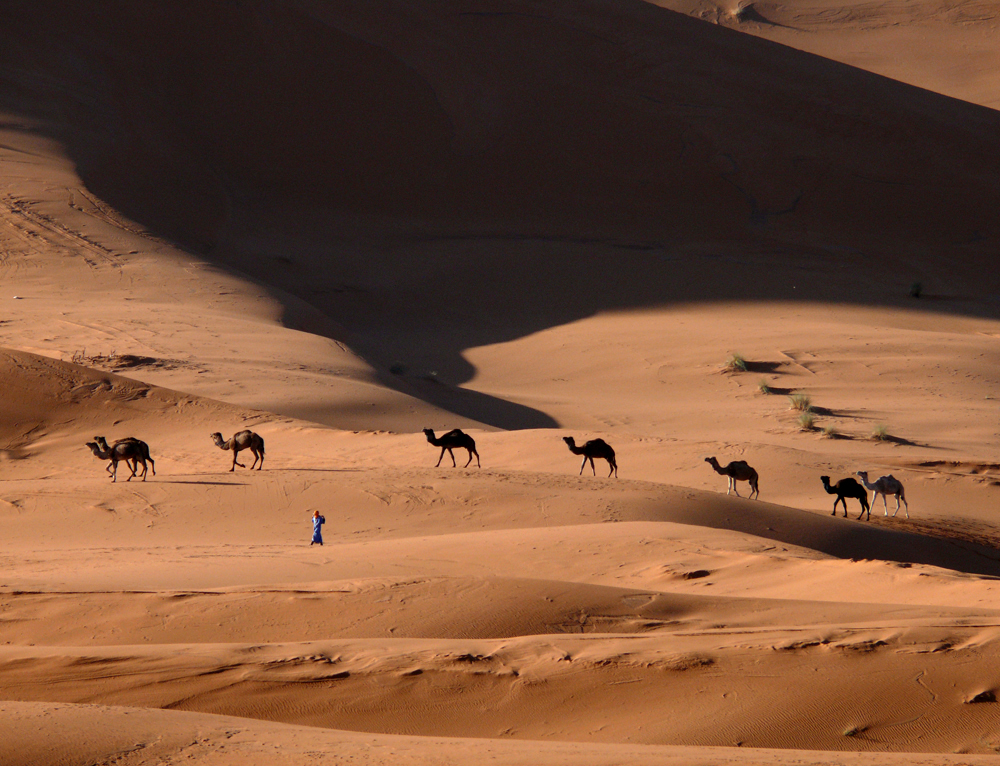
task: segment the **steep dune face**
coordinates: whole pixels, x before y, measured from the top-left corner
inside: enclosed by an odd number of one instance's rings
[[[351,218],[377,216],[399,221],[545,233],[659,239],[711,228],[714,236],[794,235],[839,239],[852,235],[867,242],[956,241],[992,235],[998,159],[992,139],[1000,122],[994,114],[638,2],[531,2],[430,6],[388,1],[362,4],[274,3],[264,7],[240,4],[160,8],[112,2],[82,9],[65,3],[52,24],[52,7],[18,2],[8,22],[6,87],[35,88],[40,110],[59,114],[87,183],[125,210],[210,247],[226,240],[226,221],[306,201]],[[966,190],[962,208],[950,206],[947,189]]]

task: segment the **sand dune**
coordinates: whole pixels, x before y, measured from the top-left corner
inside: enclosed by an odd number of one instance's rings
[[[274,763],[737,764],[983,764],[1000,749],[998,430],[998,173],[994,4],[537,0],[462,2],[80,3],[10,1],[0,33],[0,530],[0,764]],[[858,469],[904,481],[910,514],[837,515],[818,477],[852,477]],[[115,483],[84,444],[96,435],[147,441],[157,473]],[[476,440],[483,468],[452,468],[420,430],[462,428]],[[251,428],[266,440],[264,471],[240,469],[208,437]],[[705,457],[748,460],[760,473],[760,500],[729,496]],[[584,471],[561,437],[605,438],[617,451],[619,479]],[[309,546],[313,510],[325,514],[324,546]],[[813,423],[802,422],[789,397],[809,397]],[[722,369],[733,354],[744,358],[746,371]]]

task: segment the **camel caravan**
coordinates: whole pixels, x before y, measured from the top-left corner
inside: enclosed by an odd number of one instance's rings
[[[849,476],[832,484],[828,475],[820,476],[824,490],[835,497],[832,514],[836,517],[838,505],[842,504],[844,517],[848,517],[847,498],[858,499],[861,509],[858,520],[865,514],[870,521],[870,508],[882,495],[884,515],[888,516],[887,496],[895,496],[896,506],[893,517],[897,515],[902,501],[906,518],[910,519],[903,484],[890,474],[871,482],[866,471],[857,471],[861,483]],[[118,464],[123,463],[131,472],[126,481],[138,476],[138,466],[142,466],[141,480],[146,481],[147,462],[155,477],[155,464],[146,443],[134,437],[120,439],[109,445],[104,436],[95,436],[93,441],[85,444],[99,460],[109,461],[106,469],[114,483],[117,479]],[[237,467],[247,468],[237,460],[239,452],[249,450],[255,458],[249,469],[261,471],[265,457],[264,440],[259,434],[249,430],[241,430],[226,441],[218,431],[209,436],[218,448],[234,453],[230,473]],[[438,437],[432,429],[426,427],[423,432],[429,444],[441,450],[435,469],[440,466],[446,452],[450,455],[454,468],[457,464],[453,450],[459,448],[468,451],[467,469],[475,456],[477,467],[482,467],[474,438],[459,429],[453,429]],[[759,474],[744,460],[733,460],[723,467],[714,456],[703,458],[717,474],[727,477],[727,495],[734,492],[739,498],[738,482],[747,482],[750,489],[747,499],[759,499]],[[588,461],[596,477],[595,458],[605,460],[609,467],[608,478],[619,476],[615,450],[600,437],[587,441],[580,447],[573,436],[565,436],[563,440],[572,454],[584,457],[578,475],[582,476]],[[870,504],[867,494],[869,490],[873,493]]]

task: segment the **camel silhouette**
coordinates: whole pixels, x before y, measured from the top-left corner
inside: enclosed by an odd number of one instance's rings
[[[870,520],[870,509],[865,488],[852,478],[845,478],[838,481],[835,485],[831,486],[829,476],[821,476],[820,478],[827,493],[837,495],[834,503],[832,515],[836,516],[836,508],[839,503],[843,503],[845,519],[848,516],[846,498],[855,498],[859,500],[862,510],[858,517],[859,521],[866,511]]]
[[[589,460],[594,474],[596,477],[596,469],[594,465],[594,458],[606,459],[609,464],[609,478],[613,474],[617,479],[617,469],[616,456],[613,448],[600,438],[588,441],[581,447],[576,446],[574,437],[562,437],[573,454],[584,456],[579,475],[582,475],[585,466]]]
[[[473,438],[459,429],[452,430],[444,434],[438,439],[432,429],[426,428],[422,430],[429,443],[437,447],[441,447],[441,453],[435,467],[439,467],[446,450],[453,460],[453,467],[457,466],[453,452],[453,448],[463,448],[469,451],[469,459],[464,467],[468,467],[474,454],[477,461],[477,467],[481,467],[479,455]]]

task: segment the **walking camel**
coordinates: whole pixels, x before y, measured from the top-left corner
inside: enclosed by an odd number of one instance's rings
[[[132,470],[127,482],[136,476],[139,463],[142,463],[143,471],[141,477],[145,482],[147,473],[147,460],[152,467],[155,476],[155,463],[150,455],[148,445],[144,442],[133,437],[117,440],[113,445],[109,445],[103,436],[94,436],[95,441],[86,444],[97,458],[112,461],[106,469],[111,473],[112,481],[116,482],[118,462],[123,462]]]
[[[751,488],[748,498],[753,499],[755,494],[759,500],[758,477],[758,472],[744,461],[733,461],[722,467],[714,456],[704,458],[717,473],[728,477],[727,495],[734,490],[739,498],[738,490],[736,486],[736,481],[748,481]]]
[[[238,452],[248,449],[254,454],[254,460],[250,470],[257,466],[257,470],[261,470],[263,465],[265,452],[264,441],[258,434],[249,430],[244,430],[234,434],[229,440],[223,440],[221,433],[217,432],[211,434],[210,437],[219,449],[232,450],[233,454],[233,462],[230,472],[234,471],[236,466],[247,467],[237,461]],[[258,458],[260,462],[258,467]]]
[[[848,516],[846,498],[855,498],[859,500],[862,510],[858,517],[859,521],[866,511],[870,521],[870,509],[865,488],[852,478],[845,478],[838,481],[835,485],[830,486],[830,476],[821,476],[820,478],[827,493],[837,495],[834,503],[832,515],[836,516],[836,508],[839,503],[843,503],[844,509],[844,518]]]
[[[617,466],[615,453],[612,447],[603,440],[599,438],[587,441],[581,448],[576,446],[574,437],[562,437],[573,454],[584,456],[579,475],[581,475],[589,459],[594,474],[596,477],[596,469],[594,463],[594,458],[606,459],[610,467],[609,478],[613,474],[617,479]]]
[[[473,438],[459,429],[452,430],[444,434],[439,438],[435,437],[433,429],[425,428],[423,432],[430,444],[436,447],[442,447],[438,462],[435,467],[439,467],[446,450],[453,460],[453,467],[457,466],[453,452],[453,448],[463,448],[469,451],[469,459],[464,467],[468,467],[474,454],[477,461],[477,467],[481,467],[480,460]]]
[[[871,504],[874,505],[879,494],[883,496],[884,515],[888,517],[886,495],[892,495],[896,496],[896,507],[893,517],[897,515],[900,505],[900,499],[903,502],[907,519],[909,518],[908,507],[902,483],[890,474],[881,477],[874,482],[869,482],[867,472],[859,471],[855,474],[860,477],[865,488],[873,492]]]

